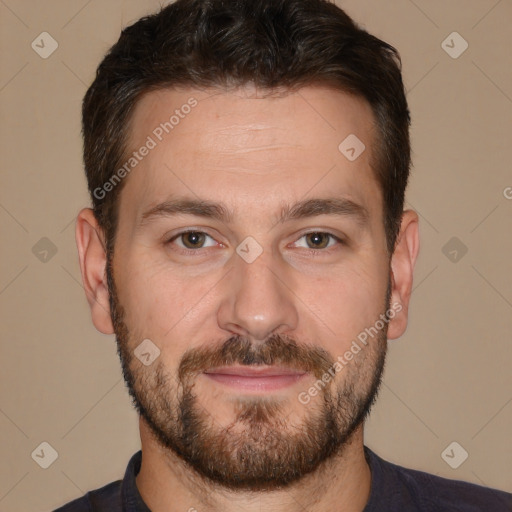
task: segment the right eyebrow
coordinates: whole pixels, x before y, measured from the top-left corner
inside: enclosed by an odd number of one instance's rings
[[[163,217],[168,217],[179,214],[196,216],[215,219],[227,223],[232,222],[232,214],[222,205],[218,203],[204,200],[200,200],[180,198],[176,198],[162,202],[146,211],[142,215],[138,226],[142,227],[155,219]]]

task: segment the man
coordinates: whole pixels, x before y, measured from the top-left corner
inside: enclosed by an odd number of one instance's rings
[[[418,216],[403,206],[410,165],[409,116],[396,50],[357,27],[340,8],[323,0],[180,0],[127,28],[104,59],[83,103],[84,160],[93,207],[79,212],[76,233],[82,276],[95,327],[104,334],[115,333],[124,376],[139,416],[142,449],[131,458],[124,477],[57,510],[62,511],[286,511],[511,510],[512,494],[405,469],[385,461],[364,445],[363,426],[380,386],[388,339],[398,339],[406,330],[414,267],[419,249]]]

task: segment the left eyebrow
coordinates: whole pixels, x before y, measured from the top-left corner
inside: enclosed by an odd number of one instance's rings
[[[369,224],[370,215],[367,208],[346,198],[318,198],[303,200],[291,205],[283,205],[276,223],[282,224],[288,221],[324,215],[336,216],[354,219],[360,227],[365,228]],[[234,214],[222,204],[206,200],[183,198],[175,198],[163,202],[151,208],[143,213],[138,226],[141,227],[155,219],[165,217],[171,217],[175,215],[188,215],[214,219],[228,224],[233,221]]]
[[[370,219],[370,215],[368,209],[364,206],[346,198],[316,198],[297,202],[293,205],[286,205],[282,207],[281,214],[277,222],[282,223],[287,221],[323,215],[328,215],[352,218],[363,228],[367,226]]]

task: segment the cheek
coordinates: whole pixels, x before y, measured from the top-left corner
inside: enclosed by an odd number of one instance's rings
[[[171,345],[176,349],[186,350],[190,346],[191,336],[195,333],[196,338],[206,320],[214,318],[213,290],[219,276],[207,275],[192,277],[184,275],[166,265],[147,260],[134,258],[124,267],[130,269],[122,280],[123,292],[120,299],[126,311],[126,322],[134,336],[152,339],[158,346]]]
[[[359,268],[343,269],[338,272],[334,272],[327,278],[305,286],[299,296],[310,297],[305,302],[311,310],[308,314],[312,322],[316,324],[323,334],[317,331],[316,336],[325,341],[332,338],[332,353],[341,351],[347,345],[362,331],[367,327],[374,324],[376,320],[383,311],[387,280],[376,270],[369,270],[358,266]]]
[[[143,259],[135,256],[124,261],[123,269],[117,273],[116,283],[118,288],[119,299],[125,310],[125,320],[133,337],[140,335],[152,339],[158,332],[159,322],[165,323],[165,319],[171,317],[171,311],[176,308],[176,297],[180,295],[175,293],[176,287],[168,280],[162,269]]]

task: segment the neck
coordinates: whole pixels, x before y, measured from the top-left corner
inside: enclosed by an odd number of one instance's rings
[[[354,432],[340,454],[325,462],[319,469],[284,489],[267,492],[235,491],[229,490],[202,478],[192,468],[176,455],[163,447],[157,442],[144,420],[140,418],[140,431],[142,447],[142,461],[140,470],[136,478],[136,485],[144,501],[153,512],[195,511],[202,512],[237,512],[241,509],[248,512],[259,512],[266,509],[278,512],[318,512],[328,510],[339,510],[345,512],[362,512],[370,495],[371,474],[364,455],[363,425],[359,426]]]

